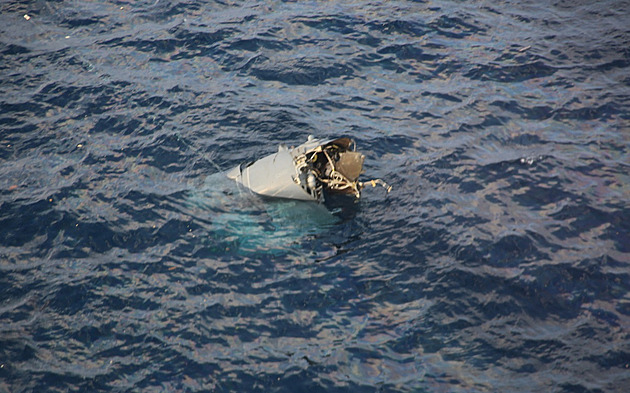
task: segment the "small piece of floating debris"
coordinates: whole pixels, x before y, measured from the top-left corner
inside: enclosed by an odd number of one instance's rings
[[[353,140],[347,137],[323,141],[309,136],[306,142],[300,146],[288,148],[281,144],[277,152],[255,161],[242,164],[227,172],[227,176],[258,194],[273,197],[311,201],[324,202],[325,193],[354,195],[357,199],[365,185],[381,185],[389,192],[393,188],[381,179],[370,180],[366,182],[357,181],[362,172],[365,156],[356,150],[356,146]]]

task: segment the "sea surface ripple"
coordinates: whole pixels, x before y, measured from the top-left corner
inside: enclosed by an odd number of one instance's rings
[[[630,382],[630,6],[627,1],[284,1],[181,1],[167,0],[23,1],[0,1],[0,392],[626,392]],[[365,178],[384,178],[394,190],[366,189],[360,201],[337,200],[330,206],[260,199],[225,179],[220,173],[242,162],[274,152],[278,144],[299,144],[310,134],[323,139],[350,135],[366,155]]]

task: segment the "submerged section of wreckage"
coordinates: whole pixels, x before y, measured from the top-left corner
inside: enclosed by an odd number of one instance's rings
[[[392,186],[379,179],[362,182],[358,181],[358,177],[362,172],[365,156],[356,150],[355,144],[352,139],[345,137],[332,140],[322,141],[309,136],[306,142],[300,146],[288,148],[283,145],[279,146],[278,152],[252,162],[242,164],[226,173],[228,177],[242,184],[257,194],[273,197],[323,202],[325,193],[348,194],[359,198],[362,188],[367,184],[374,186],[380,184],[390,191]]]

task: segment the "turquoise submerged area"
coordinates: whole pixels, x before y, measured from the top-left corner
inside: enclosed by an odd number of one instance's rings
[[[0,9],[0,392],[511,392],[626,392],[630,383],[630,33],[628,5],[624,2],[346,1],[313,2],[129,1],[3,1]],[[276,151],[278,144],[298,145],[310,134],[323,139],[351,136],[366,156],[364,179],[384,178],[394,190],[366,189],[360,200],[336,199],[325,205],[262,199],[224,178],[221,172]]]

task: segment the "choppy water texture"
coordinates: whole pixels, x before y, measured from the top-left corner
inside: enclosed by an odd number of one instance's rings
[[[193,392],[626,392],[630,383],[630,4],[626,1],[583,2],[579,1],[308,2],[102,1],[1,1],[0,7],[0,392],[184,391]],[[247,193],[221,176],[220,171],[275,151],[277,143],[300,144],[308,134],[323,138],[351,135],[367,156],[365,178],[383,177],[394,186],[391,194],[368,188],[359,202],[336,201],[334,207],[262,199]]]

